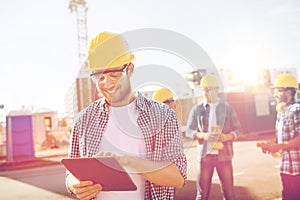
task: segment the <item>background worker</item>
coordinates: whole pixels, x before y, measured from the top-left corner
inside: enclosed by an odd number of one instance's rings
[[[274,96],[276,100],[277,106],[276,137],[272,140],[265,143],[261,143],[260,145],[264,153],[269,153],[273,154],[277,152],[281,153],[280,169],[280,173],[282,184],[282,199],[287,200],[294,200],[299,199],[300,195],[300,126],[300,104],[295,101],[295,95],[298,88],[298,83],[296,77],[290,74],[280,74],[276,79],[273,87],[274,89]]]
[[[121,35],[104,32],[97,35],[91,42],[89,49],[87,67],[99,92],[104,96],[93,103],[81,112],[80,116],[76,120],[72,131],[71,142],[69,157],[73,158],[84,157],[92,157],[96,155],[116,155],[118,160],[126,169],[137,186],[137,191],[102,191],[102,186],[94,183],[88,180],[79,181],[71,174],[67,172],[66,185],[70,192],[80,199],[90,199],[95,197],[102,200],[121,199],[174,199],[174,189],[182,187],[186,178],[186,171],[187,163],[183,148],[182,136],[177,118],[175,112],[167,106],[161,103],[146,98],[140,93],[136,93],[132,90],[130,80],[134,71],[134,66],[132,62],[134,55],[130,52],[127,44]]]
[[[233,108],[224,102],[221,101],[218,96],[218,91],[219,85],[215,76],[208,74],[201,78],[200,86],[202,87],[204,94],[204,98],[203,102],[193,107],[188,118],[186,135],[193,139],[198,140],[197,179],[197,194],[196,199],[208,199],[211,187],[213,173],[215,168],[216,168],[221,184],[221,189],[226,200],[227,199],[235,199],[233,183],[233,168],[232,164],[233,152],[233,146],[232,142],[237,138],[241,128],[240,123]]]
[[[167,105],[176,112],[178,119],[179,122],[182,123],[182,112],[180,102],[179,100],[175,100],[173,93],[168,89],[164,87],[163,87],[154,91],[152,98],[153,100],[161,102]]]

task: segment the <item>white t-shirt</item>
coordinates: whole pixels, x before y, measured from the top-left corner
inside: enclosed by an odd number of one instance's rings
[[[209,121],[208,132],[210,135],[212,128],[213,127],[217,125],[216,114],[216,108],[218,104],[218,102],[214,103],[209,103],[210,108],[209,113]],[[217,154],[219,153],[218,150],[211,150],[212,146],[209,141],[208,143],[207,150],[207,154]],[[212,144],[214,143],[213,141]]]
[[[110,111],[108,124],[101,143],[101,151],[106,152],[111,152],[117,154],[127,154],[134,155],[138,157],[144,158],[146,153],[146,149],[142,131],[140,129],[137,123],[138,112],[135,109],[135,100],[132,103],[126,106],[122,107],[110,107]],[[116,199],[133,200],[144,199],[145,179],[139,175],[131,173],[129,169],[126,169],[129,174],[137,187],[137,191],[118,191],[100,192],[96,199],[107,200],[118,200]]]
[[[282,132],[283,126],[283,116],[281,115],[277,125],[277,142],[278,144],[282,144],[283,142],[282,138],[283,134]]]

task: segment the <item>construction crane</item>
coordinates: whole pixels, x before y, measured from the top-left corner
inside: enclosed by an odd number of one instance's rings
[[[69,7],[70,11],[72,12],[76,12],[77,25],[78,37],[78,48],[79,66],[82,67],[87,55],[88,42],[87,31],[87,12],[86,1],[84,0],[70,0]]]
[[[73,106],[73,112],[76,114],[86,107],[98,97],[98,94],[95,86],[92,82],[91,77],[90,79],[89,73],[86,72],[84,68],[84,64],[87,57],[88,42],[87,31],[87,8],[85,0],[70,0],[69,4],[69,8],[71,12],[75,12],[76,14],[77,23],[78,41],[78,52],[80,71],[77,77],[74,85],[75,87],[72,92]]]

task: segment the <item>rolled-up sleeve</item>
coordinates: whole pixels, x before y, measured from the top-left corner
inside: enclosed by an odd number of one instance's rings
[[[167,120],[164,128],[165,134],[164,132],[166,144],[164,148],[164,153],[165,155],[163,157],[177,165],[184,179],[187,179],[187,160],[184,152],[183,139],[182,133],[180,130],[180,126],[177,119],[175,112],[171,112],[170,115]]]

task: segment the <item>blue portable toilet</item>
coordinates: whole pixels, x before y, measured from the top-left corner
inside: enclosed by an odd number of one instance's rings
[[[20,111],[11,111],[6,117],[6,140],[7,160],[9,161],[22,160],[26,160],[34,158],[34,145],[33,138],[32,119],[32,115],[31,111],[22,110]]]

